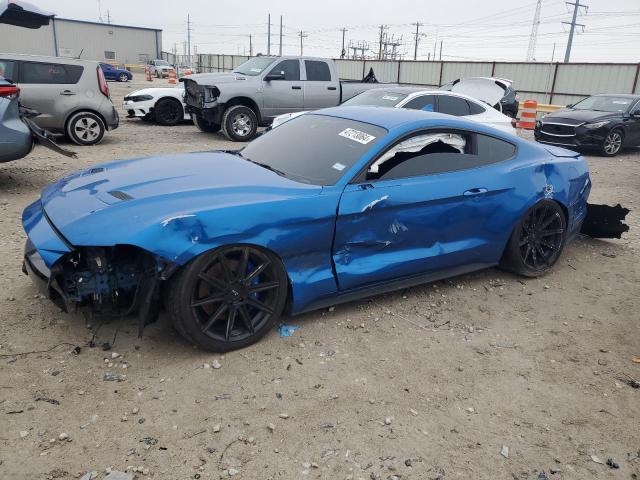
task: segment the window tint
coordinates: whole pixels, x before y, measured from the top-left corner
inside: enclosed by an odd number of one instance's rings
[[[468,102],[470,109],[470,114],[473,115],[484,113],[487,110],[480,105],[474,102],[470,101],[468,101]]]
[[[16,80],[15,76],[16,72],[16,66],[14,61],[4,60],[0,60],[0,75],[6,79],[15,81]]]
[[[300,182],[318,185],[333,185],[368,151],[388,132],[384,128],[365,123],[340,118],[314,114],[305,114],[286,122],[249,143],[240,153],[247,159],[280,171],[286,177]]]
[[[403,108],[421,110],[433,112],[435,109],[435,95],[423,95],[418,97],[414,98],[404,105]]]
[[[78,82],[83,71],[83,66],[71,65],[53,64],[36,62],[23,62],[23,78],[22,83],[29,84],[74,84]]]
[[[500,162],[513,157],[516,151],[516,147],[512,144],[496,138],[478,134],[477,137],[477,157],[478,166],[483,165]]]
[[[468,102],[464,99],[458,97],[447,95],[440,95],[438,99],[439,104],[438,111],[442,113],[457,116],[465,116],[470,114],[470,108]]]
[[[305,60],[306,77],[308,81],[331,81],[331,75],[329,67],[326,62],[320,61]]]
[[[284,71],[285,75],[285,81],[296,81],[300,80],[300,64],[298,60],[284,60],[277,64],[271,71],[272,72]]]

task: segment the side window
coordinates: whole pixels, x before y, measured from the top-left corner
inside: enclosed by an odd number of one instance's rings
[[[3,78],[10,80],[15,81],[18,79],[14,77],[17,73],[16,65],[14,61],[0,59],[0,76],[5,77]]]
[[[305,64],[306,74],[307,81],[331,81],[331,75],[329,67],[326,62],[322,61],[305,60]]]
[[[283,60],[274,67],[271,71],[283,71],[285,74],[285,81],[300,81],[300,67],[299,60]]]
[[[468,102],[470,109],[470,114],[473,115],[484,113],[486,110],[484,107],[474,102],[470,101],[468,101]]]
[[[477,152],[477,165],[480,166],[500,162],[512,158],[516,152],[516,147],[510,143],[496,138],[480,134],[476,134],[477,142],[476,148]]]
[[[465,116],[470,114],[470,109],[469,104],[466,100],[462,98],[449,95],[440,95],[438,99],[438,111],[441,113],[457,116]]]
[[[435,95],[421,95],[423,96],[416,97],[411,100],[404,105],[403,108],[421,110],[433,112],[435,109]]]
[[[107,60],[115,60],[116,58],[116,53],[113,51],[104,51],[104,58]]]
[[[83,71],[83,66],[71,65],[53,64],[36,62],[23,62],[23,75],[22,83],[29,84],[74,84],[78,82]]]

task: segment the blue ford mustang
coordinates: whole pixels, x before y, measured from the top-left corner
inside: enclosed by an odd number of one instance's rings
[[[591,184],[586,161],[575,152],[529,142],[470,121],[434,113],[373,107],[340,107],[303,115],[256,139],[240,151],[216,151],[134,159],[99,165],[73,174],[45,188],[40,199],[25,209],[22,221],[28,236],[23,267],[63,309],[79,306],[101,314],[122,315],[137,312],[141,328],[156,316],[161,305],[168,310],[177,329],[189,340],[210,350],[225,351],[249,345],[263,336],[280,317],[496,265],[526,276],[538,276],[552,267],[585,218]]]
[[[104,63],[100,63],[100,66],[104,74],[106,80],[110,80],[124,82],[128,81],[133,79],[133,74],[129,70],[122,68],[116,67],[110,64]]]

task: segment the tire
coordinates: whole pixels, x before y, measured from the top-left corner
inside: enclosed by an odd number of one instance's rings
[[[527,277],[535,277],[543,275],[549,271],[560,257],[566,241],[566,218],[563,210],[559,204],[551,200],[542,200],[529,209],[515,227],[504,253],[501,263],[501,267],[519,275]]]
[[[225,246],[205,253],[186,265],[169,286],[168,307],[175,328],[188,340],[206,350],[224,352],[243,348],[256,342],[269,332],[281,315],[286,302],[288,286],[286,273],[279,259],[269,252],[257,247],[243,245]]]
[[[196,114],[192,114],[191,116],[194,124],[200,131],[208,133],[217,133],[221,129],[220,125],[208,122],[201,117]]]
[[[600,150],[601,155],[608,157],[612,157],[617,155],[623,148],[624,136],[623,132],[617,128],[613,128],[607,135],[604,140]]]
[[[245,142],[250,140],[256,135],[258,124],[257,115],[252,109],[243,105],[235,105],[225,110],[222,119],[222,133],[230,140],[236,142]]]
[[[165,126],[175,126],[184,120],[184,108],[180,102],[172,98],[164,98],[155,103],[154,110],[154,116],[158,124]]]
[[[130,79],[128,79],[128,75],[124,73],[123,73],[119,75],[118,80],[120,82],[126,82]]]
[[[97,115],[91,112],[81,111],[73,114],[68,120],[66,130],[68,136],[74,143],[84,146],[99,144],[102,140],[106,129],[103,120]]]
[[[156,78],[160,78],[160,74],[156,69],[155,74]]]

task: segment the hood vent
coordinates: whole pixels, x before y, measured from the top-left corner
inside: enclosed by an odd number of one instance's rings
[[[124,201],[133,199],[133,197],[126,193],[121,191],[109,191],[108,194],[120,200]]]

